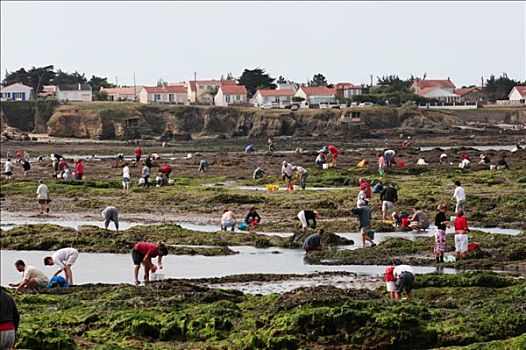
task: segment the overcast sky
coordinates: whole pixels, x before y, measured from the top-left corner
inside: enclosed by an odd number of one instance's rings
[[[323,73],[330,82],[347,81],[354,83],[369,83],[371,73],[375,76],[395,73],[405,78],[411,75],[421,76],[426,72],[428,78],[451,78],[457,86],[479,84],[481,77],[504,72],[515,79],[526,80],[526,2],[438,2],[432,3],[400,2],[189,2],[9,2],[1,1],[1,74],[23,67],[39,66],[51,64],[63,70],[85,72],[88,77],[92,75],[105,76],[113,83],[117,76],[119,84],[132,84],[135,71],[137,84],[154,85],[159,78],[172,82],[192,79],[195,70],[199,79],[217,78],[231,71],[237,78],[245,68],[263,67],[274,77],[281,75],[298,82],[305,82],[316,73]]]

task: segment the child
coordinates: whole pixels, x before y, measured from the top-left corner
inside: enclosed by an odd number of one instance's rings
[[[467,257],[468,247],[468,231],[469,233],[468,223],[465,217],[463,216],[464,214],[463,210],[459,209],[456,214],[457,216],[454,222],[455,232],[455,257],[458,259]]]
[[[394,266],[390,266],[389,268],[388,266],[385,272],[385,277],[386,287],[389,294],[390,299],[395,299],[395,283],[396,279],[393,272],[395,268]]]

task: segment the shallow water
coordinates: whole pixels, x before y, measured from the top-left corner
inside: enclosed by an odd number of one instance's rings
[[[235,255],[211,257],[197,256],[177,256],[169,255],[163,259],[164,268],[162,272],[166,278],[204,278],[219,277],[236,274],[251,274],[255,273],[270,274],[310,274],[328,271],[342,271],[368,275],[376,275],[384,273],[386,266],[370,265],[344,265],[340,266],[310,265],[304,262],[305,252],[300,249],[287,249],[273,248],[261,249],[243,246],[230,248],[240,253]],[[130,254],[81,253],[73,268],[74,280],[76,284],[91,283],[133,283],[133,265]],[[14,266],[14,262],[19,259],[23,259],[27,264],[41,268],[49,277],[56,271],[55,267],[43,267],[43,258],[51,253],[46,251],[19,251],[1,250],[1,284],[6,287],[9,283],[18,282],[21,276]],[[429,273],[437,271],[436,267],[413,267],[416,274]],[[444,269],[443,273],[456,273],[455,269]]]

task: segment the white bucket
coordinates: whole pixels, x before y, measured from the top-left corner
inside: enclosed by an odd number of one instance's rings
[[[324,163],[322,167],[324,168],[322,169],[328,169],[329,167],[330,166],[326,163]]]
[[[165,274],[161,273],[152,273],[151,277],[151,281],[160,281],[165,279]]]

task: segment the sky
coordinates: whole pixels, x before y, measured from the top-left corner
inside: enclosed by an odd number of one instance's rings
[[[68,72],[77,71],[108,78],[111,83],[133,84],[133,72],[138,85],[155,85],[159,78],[169,82],[192,80],[196,71],[197,79],[216,79],[230,72],[238,78],[244,69],[263,68],[273,77],[281,76],[297,82],[307,82],[316,73],[323,73],[330,82],[370,83],[370,78],[390,74],[397,74],[402,78],[426,75],[428,79],[450,77],[457,86],[479,84],[482,77],[505,72],[514,79],[526,80],[526,2],[269,2],[101,2],[53,2],[1,1],[1,78],[6,72],[25,67],[52,65]]]

